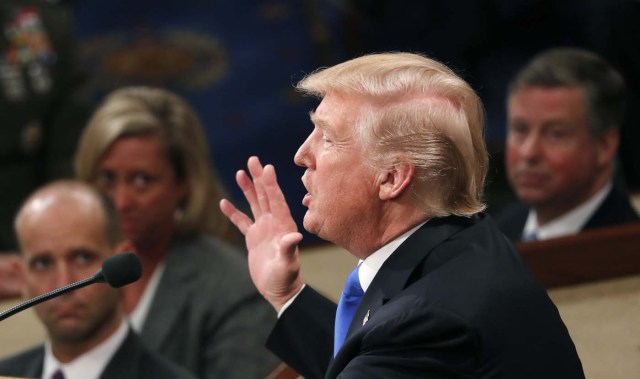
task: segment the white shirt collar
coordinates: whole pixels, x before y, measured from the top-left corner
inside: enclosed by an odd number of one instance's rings
[[[373,280],[379,270],[384,263],[392,254],[406,239],[427,222],[426,221],[416,226],[395,239],[382,247],[370,255],[365,260],[361,260],[361,265],[358,273],[361,286],[365,292]]]
[[[152,301],[155,297],[161,278],[165,270],[165,261],[161,261],[156,267],[137,305],[128,317],[131,325],[132,329],[138,333],[141,333],[143,327],[150,309]]]
[[[543,226],[538,226],[536,212],[532,209],[529,213],[523,232],[524,236],[535,232],[538,240],[543,240],[558,237],[572,235],[579,233],[580,231],[604,200],[614,185],[610,180],[604,187],[597,192],[587,201],[570,211]]]
[[[412,234],[427,222],[428,220],[411,229],[379,249],[373,253],[364,260],[360,260],[359,263],[361,266],[358,272],[358,276],[361,286],[365,293],[377,273],[383,264],[400,245]],[[307,285],[303,284],[299,291],[285,303],[278,313],[277,317],[280,318],[284,312],[289,307]]]
[[[57,360],[53,354],[51,348],[51,344],[49,340],[45,342],[45,355],[43,367],[42,378],[49,379],[59,369],[61,369],[66,379],[98,379],[112,357],[124,341],[128,333],[129,328],[126,322],[123,320],[116,332],[100,344],[68,363],[62,363]]]

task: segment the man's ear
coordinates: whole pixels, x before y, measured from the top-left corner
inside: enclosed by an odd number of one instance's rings
[[[7,279],[10,280],[16,295],[19,294],[24,298],[28,298],[27,288],[24,277],[24,265],[22,257],[17,255],[12,255],[12,256],[9,262],[10,268],[10,277]]]
[[[614,128],[610,128],[603,131],[598,137],[598,147],[597,158],[598,164],[603,165],[607,165],[611,163],[615,158],[618,149],[620,136],[618,129]]]
[[[381,200],[391,200],[400,196],[410,184],[415,173],[415,166],[406,164],[395,165],[391,170],[381,173],[382,177],[379,186],[379,196]]]

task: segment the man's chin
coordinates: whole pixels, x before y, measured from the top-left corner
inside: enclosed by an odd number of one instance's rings
[[[49,329],[49,333],[51,336],[59,341],[74,342],[81,342],[87,339],[88,331],[86,326],[81,324],[77,322],[65,322],[60,323]]]
[[[323,237],[319,235],[320,229],[317,220],[315,220],[308,210],[303,219],[303,227],[306,231],[310,233],[318,236],[322,238]]]
[[[534,207],[538,205],[543,204],[548,201],[548,197],[547,192],[539,189],[529,188],[524,188],[517,191],[518,198],[523,202],[527,204],[532,207]]]

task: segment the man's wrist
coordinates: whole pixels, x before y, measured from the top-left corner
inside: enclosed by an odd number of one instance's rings
[[[307,285],[303,283],[300,289],[288,300],[281,306],[279,310],[277,310],[277,316],[279,319],[284,312],[294,301],[302,291],[305,287]]]

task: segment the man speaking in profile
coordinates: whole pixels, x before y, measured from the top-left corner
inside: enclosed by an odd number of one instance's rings
[[[308,192],[302,203],[308,208],[303,221],[305,229],[349,251],[361,261],[349,277],[338,306],[305,285],[300,272],[298,244],[302,239],[277,182],[274,167],[251,157],[248,162],[248,173],[240,170],[235,178],[250,204],[252,218],[224,199],[220,208],[245,236],[251,277],[259,290],[280,315],[267,346],[306,378],[451,378],[562,379],[585,378],[573,343],[553,303],[507,239],[483,211],[482,197],[488,159],[483,137],[483,108],[480,100],[467,83],[442,64],[419,55],[403,53],[366,55],[312,74],[298,84],[299,90],[323,99],[311,116],[314,129],[295,155],[295,163],[307,169],[302,180]]]

